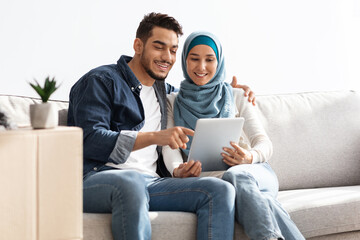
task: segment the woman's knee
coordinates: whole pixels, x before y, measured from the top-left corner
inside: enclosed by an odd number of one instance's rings
[[[256,184],[256,180],[252,175],[252,174],[245,170],[239,170],[241,169],[234,170],[230,169],[224,173],[222,179],[230,183],[235,186],[238,184],[243,183],[242,185],[244,185],[246,183],[252,183]]]
[[[233,199],[235,198],[235,190],[233,185],[228,182],[222,180],[222,179],[211,177],[206,177],[206,187],[207,191],[211,193],[214,197],[224,198]]]
[[[251,169],[251,164],[250,167],[250,172],[248,168],[231,168],[223,174],[223,179],[229,182],[234,185],[235,189],[236,189],[237,193],[242,192],[247,192],[250,188],[257,189],[261,192],[271,194],[271,196],[276,197],[278,190],[278,182],[275,174],[273,174],[266,169],[259,168],[261,167],[256,165],[256,169]]]

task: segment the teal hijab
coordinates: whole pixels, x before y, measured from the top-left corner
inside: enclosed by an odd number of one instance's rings
[[[183,126],[194,130],[198,118],[227,118],[234,117],[235,113],[234,114],[232,87],[228,83],[224,82],[225,78],[225,73],[224,58],[221,45],[218,39],[213,34],[206,32],[194,32],[186,39],[182,53],[182,66],[183,74],[185,79],[181,82],[180,89],[174,103],[174,120],[176,126]],[[214,50],[218,63],[215,75],[213,77],[208,83],[202,86],[196,85],[187,74],[186,61],[189,51],[197,45],[208,45]],[[187,144],[187,149],[182,149],[186,155],[188,155],[192,140],[190,136],[190,140]]]

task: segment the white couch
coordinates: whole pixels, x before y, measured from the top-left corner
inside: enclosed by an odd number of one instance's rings
[[[336,91],[332,92],[323,92],[280,94],[257,96],[257,105],[258,113],[273,143],[274,153],[270,163],[278,176],[280,184],[280,190],[278,198],[305,237],[312,240],[360,239],[360,94],[353,91]],[[177,212],[150,212],[153,234],[151,238],[155,240],[166,239],[179,240],[196,239],[196,217],[193,213]],[[83,220],[84,240],[91,240],[111,239],[111,214],[93,214],[83,213]],[[28,105],[37,100],[32,98],[0,95],[0,108],[8,113],[9,117],[20,126],[29,125]],[[60,113],[60,124],[66,126],[67,102],[54,101],[58,106]],[[235,231],[235,239],[248,239],[244,234],[241,226],[237,225]]]

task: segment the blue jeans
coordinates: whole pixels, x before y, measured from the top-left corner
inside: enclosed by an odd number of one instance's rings
[[[258,240],[263,240],[274,238],[280,238],[288,240],[301,240],[305,239],[287,213],[276,199],[278,191],[278,179],[268,163],[259,163],[257,164],[244,164],[235,166],[228,169],[224,174],[222,178],[226,181],[231,183],[236,188],[236,211],[235,215],[237,220],[243,227],[246,233],[251,239]]]
[[[212,178],[157,178],[146,175],[130,170],[120,170],[107,167],[103,167],[99,172],[91,172],[84,177],[83,190],[83,198],[84,212],[95,213],[112,213],[112,233],[115,240],[121,239],[134,240],[151,239],[151,226],[148,211],[180,211],[196,213],[198,219],[197,228],[197,239],[224,239],[233,239],[235,211],[235,190],[232,185],[220,179]]]

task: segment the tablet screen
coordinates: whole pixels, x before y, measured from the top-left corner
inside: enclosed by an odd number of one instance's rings
[[[214,171],[225,170],[230,167],[222,161],[223,157],[221,155],[223,147],[228,147],[232,148],[230,144],[230,140],[231,141],[238,143],[240,139],[243,125],[245,120],[242,118],[217,118],[213,119],[198,119],[196,124],[194,137],[193,138],[189,153],[188,160],[199,160],[202,164],[202,171]]]

